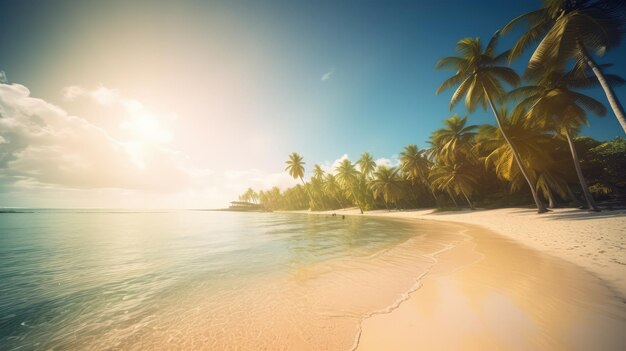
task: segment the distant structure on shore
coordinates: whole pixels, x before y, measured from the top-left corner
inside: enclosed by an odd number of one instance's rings
[[[230,205],[228,208],[229,211],[249,211],[253,212],[260,211],[265,211],[265,209],[261,204],[257,204],[249,202],[241,201],[232,201],[231,203],[230,201]]]

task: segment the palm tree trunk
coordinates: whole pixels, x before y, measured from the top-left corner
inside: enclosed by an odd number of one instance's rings
[[[339,197],[335,192],[334,196],[335,194],[335,198],[338,202],[342,209],[344,208],[343,202],[342,202]]]
[[[504,130],[499,116],[491,98],[486,89],[483,89],[486,97],[493,112],[499,128],[504,138],[511,149],[512,153],[517,164],[521,172],[528,184],[532,194],[534,200],[536,204],[538,213],[544,213],[548,211],[543,203],[540,199],[535,188],[535,185],[524,167],[517,149],[509,138]]]
[[[312,194],[308,188],[306,187],[306,183],[304,181],[302,177],[300,177],[300,179],[302,183],[305,190],[308,194],[311,202],[313,202],[313,205],[316,206],[317,204]]]
[[[469,205],[470,209],[473,210],[475,209],[472,204],[468,196],[467,195],[464,191],[461,191],[462,194],[466,200]]]
[[[453,202],[455,206],[455,207],[460,208],[459,204],[458,203],[453,194],[449,193],[449,195]]]
[[[594,211],[599,211],[591,194],[588,189],[587,184],[581,169],[577,153],[569,131],[570,130],[566,129],[565,133],[571,153],[576,171],[585,199],[587,203],[588,207]]]
[[[414,205],[416,209],[417,208],[419,207],[419,199],[417,195],[414,191],[412,191],[410,192],[414,201]],[[409,203],[410,205],[410,201],[406,201]]]
[[[548,187],[547,191],[547,195],[549,203],[548,202],[548,207],[553,209],[554,208],[556,207],[556,202],[554,198],[554,196],[551,190]]]
[[[576,197],[571,188],[569,184],[566,185],[566,186],[569,198],[570,198],[571,202],[573,202],[577,207],[581,206],[581,205],[579,201]]]
[[[434,189],[429,185],[428,186],[428,187],[435,201],[436,208],[437,207],[439,207],[439,200],[435,193]]]
[[[587,64],[591,69],[596,76],[601,86],[604,91],[608,101],[617,119],[626,134],[626,118],[625,113],[623,107],[620,102],[615,95],[612,87],[606,80],[602,71],[597,65],[591,56],[583,48],[582,54]]]

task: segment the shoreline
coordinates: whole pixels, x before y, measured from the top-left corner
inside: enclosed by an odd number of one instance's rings
[[[299,213],[313,215],[329,215],[333,213],[349,216],[366,216],[415,220],[432,220],[478,226],[540,252],[563,259],[600,278],[622,299],[626,299],[626,210],[595,212],[589,212],[576,209],[553,209],[550,213],[538,215],[534,209],[522,208],[510,208],[483,210],[470,210],[437,212],[432,209],[404,210],[398,211],[376,210],[366,212],[362,215],[356,207],[337,210],[315,212],[309,211],[285,211],[289,213]]]
[[[626,337],[623,333],[626,318],[619,261],[607,270],[606,265],[590,265],[578,255],[564,254],[558,250],[558,240],[545,242],[553,236],[561,237],[569,233],[567,240],[577,239],[581,247],[595,249],[597,245],[590,245],[589,236],[610,237],[601,241],[601,245],[617,244],[617,254],[623,255],[619,240],[623,240],[626,220],[620,212],[601,215],[568,210],[558,210],[549,217],[583,215],[586,224],[582,225],[567,217],[558,222],[545,225],[542,240],[527,234],[551,219],[544,215],[539,218],[531,209],[500,209],[485,211],[466,211],[454,213],[435,213],[431,210],[405,211],[371,211],[364,216],[402,219],[424,224],[419,220],[435,220],[464,227],[459,233],[469,238],[449,249],[432,255],[435,262],[430,270],[416,279],[417,283],[391,310],[374,312],[362,320],[352,350],[373,350],[386,349],[403,350],[426,349],[446,350],[525,349],[558,350],[585,350],[590,349],[619,350],[626,342]],[[358,210],[349,209],[337,211],[318,212],[296,211],[304,214],[359,216]],[[503,229],[504,220],[518,227],[506,233]],[[572,236],[595,225],[596,230],[576,238]],[[579,230],[572,233],[572,225]],[[486,226],[485,217],[490,219]],[[610,282],[605,277],[613,278]]]

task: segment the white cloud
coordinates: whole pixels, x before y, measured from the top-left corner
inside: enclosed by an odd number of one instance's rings
[[[5,72],[0,70],[0,83],[6,83],[8,81],[7,78],[6,74]]]
[[[400,165],[400,160],[395,156],[391,158],[392,159],[382,157],[376,160],[375,161],[376,165],[379,166],[392,167],[396,167]]]
[[[331,69],[331,70],[327,72],[322,75],[321,80],[323,82],[325,82],[331,79],[334,73],[334,69]]]
[[[120,122],[119,126],[122,130],[126,131],[147,142],[168,143],[172,141],[173,137],[166,123],[176,119],[176,116],[163,116],[151,111],[140,102],[134,99],[123,97],[119,90],[107,88],[102,86],[91,90],[83,88],[79,86],[70,86],[63,89],[63,95],[67,100],[72,101],[82,97],[85,97],[102,106],[107,107],[120,107],[124,112],[125,118]]]
[[[342,156],[335,160],[331,162],[329,161],[325,161],[324,163],[320,164],[321,168],[327,173],[331,173],[334,174],[336,169],[341,163],[344,160],[349,158],[348,154],[343,154]]]
[[[121,105],[128,114],[121,122],[120,127],[136,131],[124,138],[113,137],[109,131],[83,118],[70,115],[64,109],[32,96],[25,86],[17,84],[0,84],[0,186],[17,195],[23,194],[24,205],[34,205],[24,199],[44,199],[44,205],[82,206],[86,203],[96,206],[192,207],[219,207],[234,199],[248,187],[263,189],[278,186],[284,189],[296,182],[283,172],[270,173],[259,170],[240,170],[218,171],[198,167],[185,155],[174,148],[161,133],[165,129],[162,124],[164,117],[153,114],[139,101],[123,97],[117,90],[104,88],[89,90],[71,86],[65,90],[66,99],[89,97],[95,102],[106,106]],[[140,135],[143,129],[150,135]],[[94,199],[91,203],[84,198]]]

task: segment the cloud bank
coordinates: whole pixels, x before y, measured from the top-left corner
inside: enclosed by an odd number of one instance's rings
[[[91,90],[75,86],[66,88],[63,93],[66,99],[90,98],[94,103],[107,107],[121,107],[125,112],[119,119],[119,128],[127,130],[124,138],[114,137],[111,131],[96,125],[84,118],[73,116],[60,107],[38,98],[32,97],[28,88],[18,84],[0,84],[0,188],[18,195],[22,191],[36,197],[37,192],[52,191],[60,195],[64,191],[72,196],[105,192],[109,198],[119,197],[119,201],[109,201],[124,206],[127,196],[144,196],[149,199],[161,196],[182,201],[168,207],[190,207],[183,199],[194,198],[193,206],[219,207],[234,199],[249,186],[259,189],[274,186],[285,188],[293,184],[293,180],[285,173],[269,173],[254,169],[218,171],[197,166],[184,154],[176,150],[172,143],[173,136],[163,122],[165,118],[151,112],[140,102],[123,96],[119,91],[102,87]]]

